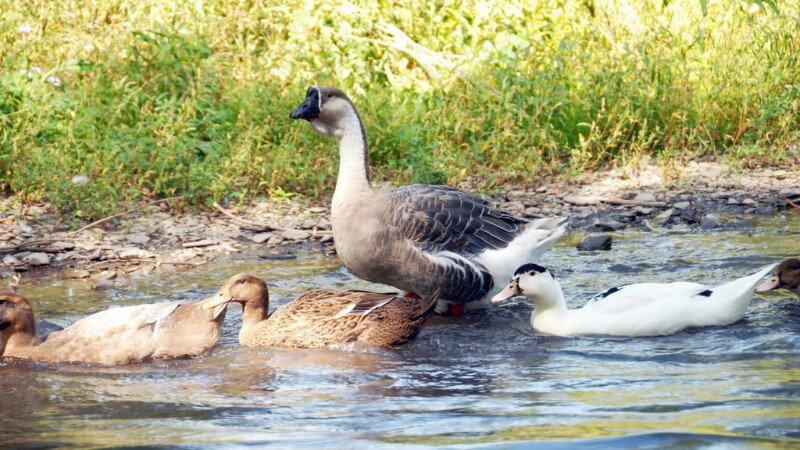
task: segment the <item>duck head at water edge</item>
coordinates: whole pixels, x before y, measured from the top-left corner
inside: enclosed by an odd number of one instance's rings
[[[534,301],[535,309],[540,313],[550,309],[565,310],[566,306],[561,286],[556,280],[554,274],[548,269],[537,264],[525,264],[517,269],[510,283],[500,292],[492,298],[491,302],[496,304],[517,296],[524,296]]]
[[[29,302],[23,296],[10,292],[0,293],[0,331],[2,338],[0,338],[0,356],[3,355],[6,346],[14,344],[17,340],[21,339],[27,341],[36,339],[36,330],[33,310]]]
[[[755,292],[765,292],[777,289],[786,289],[792,291],[800,297],[800,259],[791,258],[785,260],[777,267],[773,276],[758,287]]]
[[[254,322],[258,322],[266,319],[268,315],[269,299],[269,293],[265,282],[261,279],[253,275],[247,274],[238,274],[228,279],[222,288],[218,291],[216,295],[203,304],[203,309],[211,309],[230,302],[241,303],[243,308],[243,320],[245,323]]]

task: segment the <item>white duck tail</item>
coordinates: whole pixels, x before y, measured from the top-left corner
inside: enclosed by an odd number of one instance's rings
[[[771,264],[762,268],[755,274],[737,279],[710,289],[706,299],[697,303],[699,311],[695,316],[699,325],[726,325],[736,322],[742,318],[753,296],[756,287],[761,279],[772,271],[776,264]]]

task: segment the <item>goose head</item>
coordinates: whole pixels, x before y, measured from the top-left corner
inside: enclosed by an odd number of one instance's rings
[[[535,307],[540,310],[547,309],[554,307],[559,307],[563,305],[563,295],[559,284],[556,280],[554,274],[548,269],[536,264],[525,264],[518,268],[509,284],[491,299],[491,302],[496,304],[517,296],[524,296],[534,301]]]
[[[324,135],[340,137],[346,132],[354,128],[359,131],[361,127],[360,119],[352,102],[342,91],[334,87],[324,86],[310,86],[307,91],[304,101],[290,113],[289,118],[294,119],[303,119],[308,121],[317,133]]]
[[[2,355],[6,345],[13,336],[17,334],[22,334],[35,335],[35,325],[33,309],[30,304],[23,296],[10,292],[0,293],[0,334],[3,338],[0,341],[0,355]]]
[[[782,262],[777,268],[773,277],[757,287],[756,292],[764,292],[780,288],[791,290],[800,295],[800,259],[790,258]]]
[[[218,291],[216,295],[203,304],[202,309],[211,309],[230,302],[234,302],[242,304],[246,308],[252,307],[268,309],[269,297],[268,289],[265,282],[261,279],[253,275],[247,274],[238,274],[228,279],[222,288]]]

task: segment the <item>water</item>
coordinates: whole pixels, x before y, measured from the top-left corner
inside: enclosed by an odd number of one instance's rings
[[[522,301],[456,318],[434,317],[417,339],[401,350],[359,353],[331,350],[251,350],[238,348],[236,338],[241,316],[238,304],[229,311],[219,348],[194,360],[111,368],[80,365],[60,366],[0,359],[0,444],[99,446],[149,444],[172,445],[235,444],[354,447],[405,445],[529,446],[533,443],[568,448],[606,446],[647,448],[725,445],[800,446],[800,301],[781,293],[752,301],[745,320],[730,326],[689,330],[671,336],[654,338],[564,338],[536,335],[528,325],[530,306]],[[581,305],[589,295],[616,284],[643,281],[691,280],[712,284],[754,272],[758,266],[800,253],[800,214],[764,219],[753,229],[705,232],[686,229],[649,233],[630,230],[616,234],[612,252],[578,253],[567,238],[548,253],[542,263],[554,269],[573,307]],[[273,301],[280,305],[312,288],[346,289],[351,288],[386,289],[354,279],[333,259],[304,254],[291,261],[261,261],[254,255],[242,255],[190,271],[160,272],[148,277],[119,281],[113,291],[93,292],[84,280],[45,281],[21,286],[21,293],[32,298],[39,318],[63,325],[109,306],[180,299],[200,299],[211,294],[231,275],[245,270],[268,279]]]

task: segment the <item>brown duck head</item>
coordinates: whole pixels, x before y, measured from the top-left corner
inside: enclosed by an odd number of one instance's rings
[[[29,302],[22,296],[18,294],[10,292],[1,292],[0,297],[0,355],[2,355],[6,346],[12,338],[19,336],[26,340],[35,339],[36,334],[36,330],[33,310]]]
[[[249,312],[261,316],[259,319],[266,318],[269,302],[269,296],[268,289],[265,282],[261,279],[253,275],[247,274],[239,274],[228,279],[223,287],[219,290],[215,296],[203,304],[203,309],[210,309],[229,302],[236,302],[242,304],[246,316]]]
[[[800,259],[792,258],[785,260],[776,268],[774,276],[759,286],[755,292],[764,292],[777,289],[786,289],[791,290],[800,296]]]

